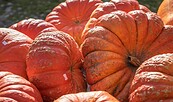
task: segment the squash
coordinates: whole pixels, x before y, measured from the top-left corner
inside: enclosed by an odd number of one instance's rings
[[[37,88],[31,83],[27,80],[20,76],[13,74],[9,72],[3,71],[1,71],[0,74],[0,102],[43,102],[42,99],[42,98]]]
[[[100,0],[66,0],[66,1],[61,3],[54,8],[47,16],[45,20],[48,22],[49,22],[54,25],[57,29],[67,33],[72,36],[79,45],[82,43],[81,35],[85,25],[89,19],[90,16],[92,12],[102,1]]]
[[[157,13],[161,18],[163,20],[164,24],[169,25],[173,25],[173,1],[171,0],[163,0],[161,4],[158,9]]]
[[[39,90],[43,98],[44,102],[49,102],[54,100],[65,94],[71,93],[75,93],[79,92],[86,91],[86,84],[81,70],[82,66],[82,55],[77,44],[73,38],[70,35],[60,31],[54,31],[52,32],[46,32],[42,33],[34,39],[26,59],[27,67],[27,74],[30,82],[32,82]]]
[[[146,12],[140,9],[138,2],[135,0],[119,0],[116,2],[110,2],[104,3],[99,6],[93,12],[90,19],[86,25],[83,33],[83,37],[84,41],[81,46],[82,51],[84,58],[84,62],[83,66],[86,72],[86,79],[89,85],[91,91],[97,91],[99,90],[106,91],[115,96],[119,101],[124,102],[128,102],[129,92],[130,86],[137,68],[146,60],[151,57],[158,54],[173,52],[173,26],[164,26],[163,22],[158,15],[152,12]],[[115,6],[119,4],[122,5]]]
[[[37,19],[29,18],[30,19],[26,19],[19,21],[20,22],[14,24],[9,27],[9,28],[14,29],[23,33],[30,37],[31,39],[35,39],[36,35],[37,36],[42,32],[52,31],[56,31],[57,30],[54,25],[50,24],[50,23],[45,21],[41,19]]]
[[[0,71],[8,71],[21,76],[25,78],[27,78],[26,69],[26,56],[29,50],[31,44],[33,40],[29,38],[29,37],[22,33],[12,29],[8,28],[0,28]]]
[[[104,91],[92,91],[90,92],[82,92],[74,94],[67,94],[62,96],[54,101],[55,102],[119,102],[117,99],[108,93]]]
[[[135,76],[132,82],[130,90],[130,102],[171,102],[173,99],[173,77],[173,53],[167,53],[165,54],[157,55],[145,61],[137,70],[135,74]]]

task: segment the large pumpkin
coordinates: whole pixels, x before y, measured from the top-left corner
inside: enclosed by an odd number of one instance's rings
[[[83,35],[84,42],[81,46],[84,59],[84,64],[83,66],[86,71],[86,77],[87,81],[90,85],[91,91],[96,90],[103,90],[108,92],[116,97],[123,102],[127,102],[129,94],[129,89],[136,70],[141,64],[143,62],[147,59],[157,54],[169,52],[173,52],[173,26],[164,26],[163,22],[155,13],[149,12],[144,12],[143,10],[139,10],[139,6],[137,1],[127,0],[119,0],[119,2],[110,2],[105,3],[101,4],[98,8],[96,8],[91,17],[85,28]],[[122,4],[116,7],[117,3]]]
[[[81,52],[80,52],[77,44],[73,38],[69,35],[63,32],[57,31],[53,31],[55,32],[50,32],[42,33],[34,40],[29,51],[29,53],[26,60],[27,62],[27,74],[30,81],[36,85],[39,90],[40,91],[45,102],[49,102],[54,100],[63,95],[69,93],[74,93],[84,91],[86,91],[86,85],[81,71],[82,63],[82,56]]]
[[[74,94],[70,94],[64,95],[54,101],[55,102],[119,102],[117,99],[108,93],[104,91],[92,91],[90,92],[82,92]]]
[[[31,83],[22,77],[11,73],[10,72],[6,72],[2,71],[0,73],[0,102],[43,102],[42,99],[42,98],[37,88]]]
[[[31,44],[33,40],[29,38],[29,37],[22,33],[12,29],[8,28],[0,28],[0,71],[8,71],[21,76],[27,78],[26,71],[26,56],[29,50]]]
[[[173,0],[163,0],[161,4],[158,9],[157,13],[162,19],[164,23],[164,24],[173,25]]]
[[[89,19],[90,16],[92,12],[102,1],[100,0],[66,0],[66,1],[60,4],[53,9],[47,16],[45,20],[48,22],[49,22],[54,25],[57,29],[65,32],[71,35],[76,41],[79,45],[82,43],[81,37],[82,33],[83,30],[85,25]]]
[[[149,59],[143,63],[142,64],[137,70],[135,74],[134,81],[133,79],[130,91],[130,102],[171,102],[173,99],[173,53],[169,53],[167,54],[157,55]]]
[[[20,21],[17,23],[10,26],[9,28],[17,30],[25,34],[31,38],[31,39],[35,39],[35,37],[36,37],[42,32],[52,31],[56,31],[57,30],[54,25],[50,24],[50,23],[45,21],[41,19],[37,19],[29,18],[30,19],[25,19],[21,21]]]

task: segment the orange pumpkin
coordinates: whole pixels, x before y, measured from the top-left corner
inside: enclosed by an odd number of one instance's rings
[[[45,20],[48,22],[49,22],[54,25],[57,29],[65,32],[71,35],[76,41],[79,45],[82,43],[81,36],[83,30],[85,25],[89,19],[90,16],[92,12],[102,1],[100,0],[65,0],[67,1],[63,2],[54,8],[47,16]]]
[[[26,59],[27,65],[27,74],[29,79],[39,90],[45,102],[49,102],[52,101],[65,94],[72,93],[80,92],[82,91],[86,91],[86,86],[81,69],[82,65],[82,55],[77,44],[73,38],[69,35],[63,32],[57,31],[53,31],[55,32],[48,32],[42,33],[37,37],[34,40],[32,44]]]
[[[12,29],[8,28],[0,28],[0,71],[8,71],[21,76],[25,78],[27,78],[26,71],[26,56],[29,50],[31,44],[33,40],[29,38],[29,37],[22,33]]]
[[[130,91],[130,102],[171,102],[173,99],[173,60],[173,53],[169,53],[167,54],[157,55],[145,61],[136,71],[134,79],[133,79]]]
[[[0,73],[0,102],[43,102],[42,99],[42,98],[37,88],[31,83],[22,77],[11,73],[10,72],[6,72],[2,71]]]
[[[157,13],[161,18],[163,20],[164,24],[171,25],[173,25],[173,0],[163,0],[163,1],[159,7]]]
[[[50,24],[50,23],[40,19],[36,19],[30,18],[29,19],[25,19],[17,23],[10,26],[9,28],[17,30],[25,34],[31,38],[31,39],[35,39],[36,35],[37,36],[42,32],[52,31],[56,31],[57,29],[53,26],[55,25]]]
[[[163,21],[155,13],[149,12],[145,12],[141,10],[137,1],[133,0],[120,0],[116,2],[110,2],[104,3],[99,6],[93,12],[90,19],[85,28],[83,33],[83,37],[84,41],[81,46],[82,51],[84,58],[84,64],[83,66],[86,71],[86,77],[87,81],[90,85],[91,91],[103,90],[108,92],[113,95],[121,101],[126,102],[128,101],[129,93],[130,86],[134,76],[136,70],[141,64],[143,62],[147,59],[155,55],[168,52],[173,52],[173,26],[164,26]],[[116,3],[121,4],[117,8]],[[128,5],[132,3],[134,5]]]
[[[55,102],[119,102],[117,99],[108,93],[104,91],[92,91],[90,92],[82,92],[74,94],[70,94],[64,95],[54,101]]]

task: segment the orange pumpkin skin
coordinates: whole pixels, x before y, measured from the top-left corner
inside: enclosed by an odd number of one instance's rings
[[[114,3],[103,3],[97,8],[95,10],[92,14],[91,18],[85,27],[83,35],[84,41],[81,46],[82,51],[84,58],[84,62],[83,66],[86,71],[86,77],[87,81],[90,85],[90,90],[103,90],[108,92],[113,95],[118,99],[123,102],[128,102],[129,92],[130,86],[134,76],[135,71],[140,65],[143,62],[147,59],[155,55],[169,52],[173,52],[172,48],[173,48],[173,26],[165,26],[160,18],[154,13],[150,12],[146,12],[139,10],[132,9],[129,11],[116,10],[116,7]],[[136,6],[136,9],[140,8]]]
[[[161,18],[163,20],[164,24],[169,25],[173,25],[173,1],[171,0],[163,0],[161,4],[158,9],[157,13]]]
[[[130,102],[171,102],[171,100],[173,100],[173,78],[173,55],[172,53],[168,53],[168,54],[157,55],[145,61],[136,71],[134,79],[133,79],[130,91]]]
[[[31,38],[32,39],[36,39],[34,38],[40,34],[40,33],[45,32],[51,31],[55,31],[57,30],[54,25],[50,24],[50,23],[40,19],[36,19],[30,18],[29,19],[25,19],[17,23],[10,26],[9,28],[17,30],[25,34]]]
[[[104,91],[92,91],[90,92],[82,92],[74,94],[70,94],[64,95],[54,101],[55,102],[119,102],[117,99],[108,93]]]
[[[27,80],[20,76],[13,74],[9,72],[7,72],[1,71],[0,74],[0,102],[43,102],[42,99],[42,98],[37,88],[31,83]]]
[[[8,28],[0,28],[0,71],[8,71],[21,76],[25,78],[27,78],[26,71],[26,56],[29,50],[31,44],[33,40],[29,38],[29,37],[22,33],[12,29]]]
[[[27,64],[27,74],[29,79],[39,90],[42,95],[43,99],[45,102],[49,102],[54,100],[63,95],[69,93],[74,93],[84,91],[86,91],[86,85],[81,71],[82,63],[82,56],[81,52],[80,52],[77,44],[73,38],[69,35],[63,32],[59,31],[53,31],[55,32],[50,32],[42,33],[34,40],[32,44],[28,55],[26,60]]]
[[[90,16],[92,12],[102,1],[100,0],[66,0],[66,1],[60,4],[53,9],[47,16],[45,20],[48,22],[49,22],[54,25],[57,29],[67,33],[72,36],[79,45],[82,43],[81,35],[85,25],[89,19]]]

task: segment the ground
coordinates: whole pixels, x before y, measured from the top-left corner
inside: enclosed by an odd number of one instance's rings
[[[57,5],[66,0],[0,0],[0,27],[8,27],[13,24],[27,18],[32,18],[45,19],[46,15]],[[140,4],[147,6],[151,11],[156,12],[162,0],[138,0]],[[110,0],[102,0],[105,1],[105,2]]]

